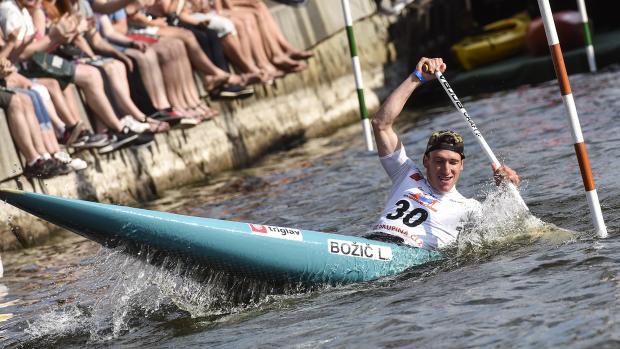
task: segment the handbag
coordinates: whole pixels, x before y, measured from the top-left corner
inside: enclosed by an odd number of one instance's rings
[[[63,90],[69,83],[73,82],[75,73],[75,65],[74,63],[56,55],[43,52],[35,52],[31,58],[27,62],[26,68],[23,74],[31,78],[37,78],[48,77],[55,78],[60,84]]]

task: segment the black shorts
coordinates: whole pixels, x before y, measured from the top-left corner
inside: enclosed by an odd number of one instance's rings
[[[403,239],[399,237],[388,234],[381,232],[373,232],[363,237],[372,240],[384,242],[388,243],[392,243],[399,244],[399,245],[404,244],[404,239]]]
[[[4,109],[8,108],[9,105],[13,96],[14,92],[1,87],[0,88],[0,109]]]

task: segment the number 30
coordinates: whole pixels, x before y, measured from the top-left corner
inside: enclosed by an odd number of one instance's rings
[[[395,212],[387,215],[386,218],[393,220],[399,219],[402,217],[403,224],[409,227],[414,227],[424,222],[428,217],[428,212],[421,208],[416,208],[412,210],[408,213],[407,212],[411,206],[407,200],[400,200],[395,204],[398,206]],[[419,216],[418,218],[414,220],[414,217]]]

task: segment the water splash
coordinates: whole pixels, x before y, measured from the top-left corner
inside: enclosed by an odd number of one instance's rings
[[[111,250],[103,248],[88,263],[94,267],[81,279],[89,285],[77,284],[75,299],[63,306],[55,306],[28,325],[27,334],[35,338],[51,339],[61,337],[87,336],[90,341],[100,342],[117,338],[136,329],[146,322],[168,321],[172,318],[193,319],[204,325],[224,317],[277,302],[287,296],[305,293],[310,289],[302,285],[274,285],[267,282],[237,277],[203,268],[185,259],[167,255],[145,248],[140,249],[137,257],[126,253],[126,246]]]
[[[520,246],[532,244],[533,242],[542,238],[553,243],[558,243],[575,240],[575,233],[558,227],[553,224],[544,222],[533,215],[518,202],[514,192],[505,185],[498,186],[491,186],[486,189],[486,197],[481,206],[479,211],[474,214],[470,222],[459,236],[456,248],[458,257],[476,256],[478,258]]]

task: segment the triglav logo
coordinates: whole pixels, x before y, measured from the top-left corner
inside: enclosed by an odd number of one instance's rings
[[[301,231],[297,229],[256,224],[248,224],[250,228],[251,234],[266,236],[274,238],[302,241],[303,239]]]
[[[267,232],[267,227],[263,225],[255,224],[249,224],[251,231],[257,233],[261,233],[266,234]]]

